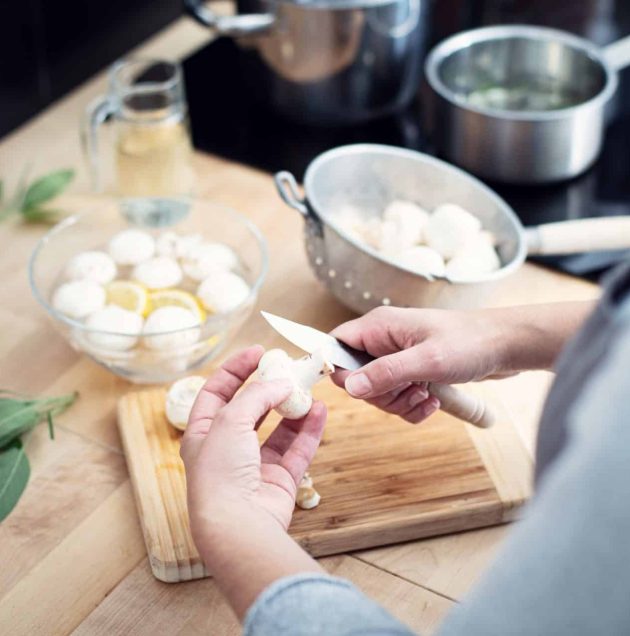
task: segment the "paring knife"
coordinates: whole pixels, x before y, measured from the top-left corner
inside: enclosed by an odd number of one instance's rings
[[[266,312],[261,310],[262,315],[272,328],[290,342],[310,354],[317,350],[322,350],[326,356],[335,366],[349,370],[356,370],[375,359],[367,352],[355,349],[339,341],[332,336],[316,329]],[[495,420],[495,415],[491,408],[479,397],[458,390],[449,385],[429,383],[428,388],[429,393],[440,400],[442,410],[456,417],[481,428],[486,428],[492,425]]]

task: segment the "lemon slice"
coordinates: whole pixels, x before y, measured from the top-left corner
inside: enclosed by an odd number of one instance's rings
[[[131,281],[123,280],[117,280],[110,283],[106,286],[107,300],[107,304],[113,304],[143,316],[147,315],[151,308],[148,289],[139,284]]]
[[[199,319],[200,325],[205,322],[207,314],[196,297],[192,294],[183,290],[172,288],[153,291],[149,295],[149,301],[151,306],[151,310],[166,306],[176,306],[184,308],[192,312]]]

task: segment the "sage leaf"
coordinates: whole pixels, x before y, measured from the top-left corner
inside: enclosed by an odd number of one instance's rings
[[[0,449],[34,427],[45,418],[51,421],[54,416],[62,412],[75,401],[77,393],[57,397],[36,399],[20,397],[5,397],[5,393],[0,393]]]
[[[0,450],[0,522],[4,520],[14,508],[23,492],[28,482],[30,474],[30,467],[22,443],[19,439],[16,439],[7,446]]]
[[[39,178],[30,185],[27,190],[21,208],[25,211],[34,208],[60,194],[67,186],[74,177],[74,170],[68,169],[64,170],[59,170]]]

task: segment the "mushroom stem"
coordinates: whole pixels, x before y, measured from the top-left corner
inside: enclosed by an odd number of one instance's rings
[[[334,371],[334,366],[325,357],[323,353],[319,351],[298,360],[292,360],[283,350],[275,349],[265,353],[258,364],[258,376],[263,381],[275,380],[285,378],[290,380],[293,384],[293,390],[289,397],[275,409],[279,414],[288,419],[299,419],[308,413],[312,404],[311,388],[317,382]]]
[[[334,372],[334,367],[324,356],[320,349],[311,354],[297,360],[293,360],[293,371],[296,382],[306,389],[310,389],[320,380]]]

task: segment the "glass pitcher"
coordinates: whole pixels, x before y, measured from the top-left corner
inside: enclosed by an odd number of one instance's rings
[[[188,214],[190,198],[193,193],[194,175],[192,168],[192,151],[181,65],[170,61],[146,59],[127,59],[115,63],[111,70],[108,94],[93,101],[86,111],[82,127],[82,140],[91,174],[93,189],[98,192],[109,190],[120,199],[122,211],[131,222],[142,225],[159,226],[173,224]],[[113,120],[113,136],[109,137],[110,144],[109,179],[105,179],[104,148],[99,148],[99,126],[109,119]],[[105,181],[111,181],[111,186],[105,188]]]

